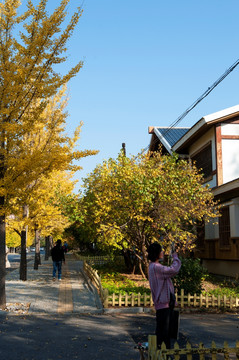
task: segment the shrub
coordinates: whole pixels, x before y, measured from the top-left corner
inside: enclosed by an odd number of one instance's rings
[[[123,272],[127,273],[127,269],[124,262],[119,258],[115,258],[114,260],[101,265],[95,265],[93,266],[98,272],[101,278],[101,283],[104,288],[108,289],[110,295],[114,293],[117,294],[121,293],[122,294],[129,293],[127,294],[138,293],[144,294],[145,293],[150,294],[150,289],[146,288],[142,286],[138,286],[135,282],[129,279],[121,273]]]
[[[174,279],[174,283],[175,287],[179,293],[183,288],[186,294],[190,293],[191,294],[200,294],[202,290],[203,281],[207,276],[207,272],[205,268],[200,264],[200,259],[185,258],[181,258],[182,265],[180,270],[178,274]]]

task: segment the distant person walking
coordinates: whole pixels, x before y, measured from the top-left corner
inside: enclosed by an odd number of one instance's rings
[[[68,245],[66,241],[65,240],[63,247],[64,252],[67,253],[68,251]]]
[[[58,270],[58,280],[61,281],[62,265],[62,260],[65,264],[65,260],[64,251],[61,245],[61,240],[57,240],[56,244],[52,249],[51,251],[51,255],[53,263],[53,280],[57,279],[56,278],[56,273]]]
[[[167,349],[170,349],[170,323],[174,306],[175,301],[174,292],[174,287],[171,278],[176,275],[179,271],[181,266],[181,262],[179,259],[177,254],[173,248],[172,255],[173,260],[171,266],[165,266],[160,263],[164,258],[164,253],[159,243],[154,243],[149,246],[148,251],[148,259],[150,260],[149,269],[149,282],[156,312],[156,326],[157,344],[160,349],[162,342],[164,342]]]

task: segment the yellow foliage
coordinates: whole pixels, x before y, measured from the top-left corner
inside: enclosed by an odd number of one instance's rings
[[[175,156],[163,156],[159,153],[148,153],[129,158],[120,154],[116,160],[110,159],[97,167],[84,182],[85,192],[84,200],[86,209],[86,221],[95,225],[98,231],[99,240],[111,246],[127,246],[140,254],[144,253],[143,248],[156,239],[161,241],[166,249],[172,241],[182,250],[189,250],[193,248],[196,237],[195,228],[197,221],[206,220],[219,216],[211,191],[202,185],[202,177],[194,166],[192,166],[184,160],[180,160]]]

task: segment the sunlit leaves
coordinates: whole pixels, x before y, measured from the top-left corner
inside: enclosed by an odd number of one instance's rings
[[[97,167],[85,181],[85,195],[84,199],[88,213],[88,218],[97,228],[99,241],[119,247],[127,242],[127,246],[140,254],[143,252],[142,247],[147,246],[151,241],[160,240],[166,249],[173,240],[177,247],[183,250],[189,250],[193,248],[196,236],[195,229],[198,220],[205,219],[218,216],[212,194],[208,188],[202,185],[202,178],[193,165],[184,160],[180,160],[175,156],[163,156],[159,153],[149,153],[130,158],[120,154],[116,160],[110,159]]]

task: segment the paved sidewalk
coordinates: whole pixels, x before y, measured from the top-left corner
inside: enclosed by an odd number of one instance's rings
[[[62,282],[52,280],[52,260],[43,260],[38,270],[33,270],[33,261],[28,262],[27,281],[19,281],[19,269],[8,272],[6,279],[6,292],[8,307],[11,302],[14,309],[19,303],[20,311],[16,313],[12,312],[0,311],[0,359],[9,360],[54,360],[58,359],[101,360],[139,360],[139,352],[134,348],[135,343],[132,337],[125,328],[124,324],[119,324],[114,316],[104,314],[97,292],[87,279],[83,271],[83,265],[81,261],[75,260],[71,254],[67,254],[66,263],[63,267]],[[21,309],[21,303],[31,305],[27,316]]]
[[[76,313],[81,314],[83,313],[98,314],[102,313],[102,306],[96,289],[88,282],[83,270],[83,264],[80,260],[75,260],[73,255],[67,253],[66,258],[66,264],[62,264],[62,282],[52,280],[52,259],[45,261],[42,256],[42,265],[39,265],[38,270],[33,270],[34,260],[27,263],[27,281],[19,281],[19,269],[14,270],[9,272],[6,277],[6,289],[7,303],[15,303],[30,304],[28,314],[37,314]]]

